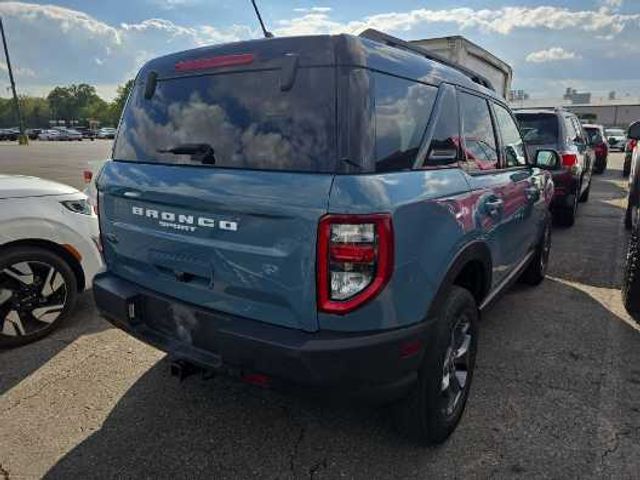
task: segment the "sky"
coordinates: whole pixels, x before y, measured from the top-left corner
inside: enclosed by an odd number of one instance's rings
[[[514,69],[514,88],[526,90],[534,98],[560,97],[567,87],[593,92],[596,97],[615,90],[620,98],[625,95],[640,96],[640,0],[463,0],[454,3],[442,0],[350,0],[314,0],[306,1],[258,0],[266,25],[277,36],[331,33],[358,33],[370,26],[407,40],[452,35],[463,35],[508,62]],[[159,55],[199,46],[260,37],[260,29],[249,0],[62,0],[54,2],[26,2],[0,1],[0,15],[4,21],[19,93],[45,95],[53,86],[74,83],[92,83],[104,99],[113,99],[118,85],[131,78],[145,61]],[[0,95],[7,96],[9,82],[4,61],[0,59]]]

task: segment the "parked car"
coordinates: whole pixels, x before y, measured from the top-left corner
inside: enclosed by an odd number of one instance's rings
[[[595,154],[594,173],[603,174],[607,167],[608,154],[609,150],[607,141],[605,139],[604,127],[600,125],[588,124],[583,124],[583,128],[587,136],[588,143],[593,147]]]
[[[97,135],[97,131],[91,129],[87,127],[77,127],[74,129],[80,133],[81,133],[83,139],[87,139],[93,141],[94,141]]]
[[[578,206],[578,202],[584,202],[588,201],[590,191],[593,167],[595,162],[595,152],[588,142],[587,135],[583,129],[576,115],[563,109],[553,110],[520,110],[515,113],[522,130],[531,157],[539,149],[553,149],[559,152],[562,160],[560,165],[552,171],[555,192],[551,207],[556,221],[565,226],[570,226],[574,224]]]
[[[0,175],[0,347],[10,347],[32,342],[50,333],[72,314],[78,293],[91,287],[93,276],[102,267],[97,219],[89,205],[86,196],[72,187],[34,177],[10,175]]]
[[[66,136],[66,140],[69,141],[82,141],[83,137],[83,135],[78,131],[74,129],[70,129],[68,128],[60,131]]]
[[[38,136],[42,133],[42,129],[27,129],[25,132],[25,133],[30,140],[34,140],[38,139]]]
[[[17,141],[19,134],[20,133],[18,129],[8,128],[10,129],[4,129],[0,130],[0,140],[5,141]]]
[[[48,130],[42,130],[38,137],[39,140],[48,141],[59,141],[66,140],[66,136],[59,130],[50,129]]]
[[[94,280],[94,296],[100,312],[116,326],[182,360],[174,366],[197,365],[238,375],[244,381],[265,386],[291,382],[340,394],[393,402],[397,425],[405,433],[423,443],[442,443],[456,427],[467,401],[475,364],[479,314],[515,279],[538,285],[545,276],[551,244],[549,204],[554,192],[550,174],[528,162],[524,144],[507,103],[477,74],[430,57],[423,49],[370,29],[357,37],[349,35],[279,38],[213,46],[152,60],[143,67],[123,116],[112,160],[105,163],[98,179],[100,221],[107,269]],[[545,167],[560,162],[557,152],[543,149],[530,159]]]
[[[628,177],[631,171],[631,164],[633,153],[635,149],[638,144],[638,140],[633,138],[629,138],[625,147],[625,156],[623,164],[623,175],[625,178]]]
[[[106,127],[100,129],[97,134],[97,138],[102,139],[114,139],[116,134],[116,129],[114,128]]]
[[[605,133],[610,150],[614,151],[624,151],[627,139],[626,133],[624,129],[618,128],[605,128]]]
[[[631,236],[629,241],[622,292],[625,306],[631,316],[640,324],[640,147],[637,142],[640,138],[640,120],[630,125],[628,133],[630,138],[636,140],[632,155],[631,169],[629,180],[629,193],[627,209],[625,219],[625,226],[631,230]]]

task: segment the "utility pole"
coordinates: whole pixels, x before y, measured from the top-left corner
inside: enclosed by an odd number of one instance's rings
[[[28,143],[25,133],[23,119],[21,113],[19,101],[16,90],[15,82],[12,70],[8,48],[2,19],[0,16],[0,30],[2,37],[3,44],[7,67],[11,85],[15,107],[16,114],[18,119],[20,132],[19,139],[19,143],[25,145]]]

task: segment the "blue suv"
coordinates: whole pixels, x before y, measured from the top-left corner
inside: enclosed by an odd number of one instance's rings
[[[551,244],[549,206],[554,190],[548,171],[561,161],[556,151],[540,151],[530,160],[516,123],[505,101],[493,92],[487,80],[409,44],[372,30],[357,37],[346,35],[264,39],[196,49],[152,60],[141,69],[123,115],[112,154],[97,180],[101,233],[107,270],[94,280],[95,301],[102,314],[120,329],[187,362],[234,375],[253,384],[317,387],[344,397],[368,397],[393,403],[399,429],[422,443],[442,443],[457,425],[468,397],[476,356],[479,314],[516,278],[535,285],[544,279]]]

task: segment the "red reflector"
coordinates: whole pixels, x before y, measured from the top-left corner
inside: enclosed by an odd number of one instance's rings
[[[270,377],[266,375],[257,373],[248,373],[241,377],[242,381],[246,382],[246,383],[265,388],[270,386]]]
[[[84,182],[88,184],[89,183],[91,182],[93,175],[92,171],[88,170],[84,170],[83,172],[83,176]]]
[[[176,64],[175,69],[180,72],[200,70],[229,66],[246,65],[252,63],[254,60],[254,54],[238,54],[236,55],[229,55],[183,61]]]
[[[334,245],[336,244],[330,246],[330,259],[339,262],[364,263],[374,262],[376,254],[373,246],[353,245]]]
[[[577,154],[573,153],[566,153],[562,154],[562,165],[566,167],[571,167],[575,166],[578,162],[578,159]]]
[[[414,340],[405,343],[401,346],[400,357],[403,359],[410,357],[420,352],[422,345],[422,340]]]

